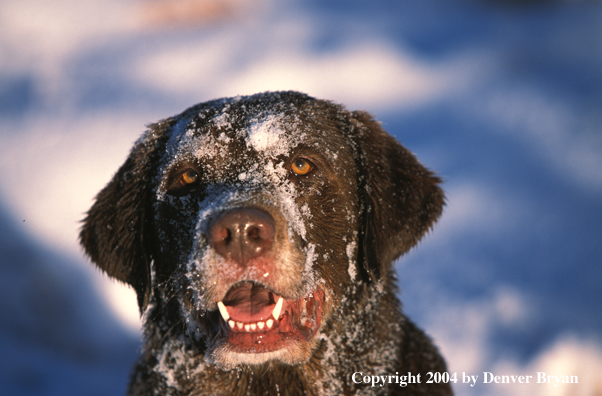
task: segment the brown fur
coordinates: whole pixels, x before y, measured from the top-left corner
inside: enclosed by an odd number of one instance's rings
[[[428,337],[403,315],[396,293],[396,282],[391,263],[417,243],[441,214],[444,199],[438,179],[365,112],[348,112],[344,107],[294,92],[278,92],[202,103],[152,126],[135,145],[128,159],[98,196],[86,218],[79,238],[94,263],[113,277],[135,288],[144,321],[145,345],[132,377],[129,395],[351,395],[355,394],[452,395],[448,384],[425,384],[427,372],[445,372],[445,363]],[[324,294],[318,313],[319,323],[312,333],[286,345],[286,354],[254,353],[245,349],[240,353],[224,337],[227,327],[215,304],[244,282],[258,286],[264,292],[283,296],[290,306]],[[267,247],[251,259],[235,259],[216,248],[217,220],[238,209],[260,217],[271,231]],[[379,388],[351,380],[355,372],[371,375],[421,374],[422,383],[403,387],[395,383]],[[291,171],[294,160],[308,158],[314,169],[301,177]],[[200,180],[183,187],[180,181],[184,170],[193,170]],[[261,131],[268,131],[278,141],[258,141]],[[295,308],[285,308],[292,324]]]

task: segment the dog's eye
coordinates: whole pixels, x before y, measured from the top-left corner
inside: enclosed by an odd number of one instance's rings
[[[186,195],[198,190],[201,185],[201,173],[190,165],[173,172],[168,179],[168,185],[166,189],[170,195],[179,196]]]
[[[179,180],[179,185],[183,187],[194,183],[198,181],[199,180],[199,176],[197,172],[191,169],[189,169],[180,175],[178,182]]]
[[[308,174],[314,167],[314,165],[309,161],[303,158],[297,158],[291,165],[291,170],[292,170],[294,174],[302,176]]]

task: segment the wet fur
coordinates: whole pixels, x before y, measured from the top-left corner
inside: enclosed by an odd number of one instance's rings
[[[403,315],[397,296],[396,281],[391,263],[417,243],[441,214],[444,199],[439,180],[365,112],[349,112],[341,106],[293,92],[260,94],[235,100],[218,100],[197,105],[176,116],[153,124],[133,148],[129,157],[110,182],[98,195],[84,222],[80,237],[82,245],[93,262],[111,276],[132,286],[136,291],[144,322],[144,347],[131,379],[129,395],[341,395],[365,394],[400,395],[452,395],[447,384],[424,384],[427,372],[442,372],[447,370],[444,361],[428,337]],[[291,257],[289,264],[278,264],[293,277],[277,281],[299,297],[309,285],[319,284],[327,291],[324,319],[315,341],[295,356],[303,361],[290,365],[277,359],[266,363],[227,367],[212,355],[217,350],[207,334],[213,334],[211,325],[219,320],[213,304],[223,292],[209,288],[201,290],[207,283],[190,281],[190,267],[183,262],[202,241],[193,231],[201,223],[173,207],[156,200],[170,165],[165,163],[171,139],[183,122],[212,130],[202,123],[225,110],[243,121],[261,111],[280,110],[296,119],[309,140],[320,150],[324,161],[330,160],[314,178],[290,181],[304,194],[295,195],[296,206],[310,205],[312,222],[305,216],[307,236],[289,235],[290,242],[277,245]],[[402,387],[394,383],[382,388],[353,383],[351,376],[357,371],[369,375],[421,374],[422,383]],[[200,161],[204,169],[228,167],[237,172],[249,163],[233,164],[242,152],[252,158],[254,154],[233,139],[224,162]],[[279,225],[286,220],[277,205],[267,202],[268,193],[252,190],[239,202],[230,202],[223,205],[251,204],[271,212]],[[299,278],[307,275],[299,263],[306,247],[313,244],[315,248],[311,280]],[[210,267],[197,277],[211,280],[217,277]],[[221,180],[215,175],[211,182],[238,185],[234,178]],[[347,256],[349,246],[354,247],[352,260]]]

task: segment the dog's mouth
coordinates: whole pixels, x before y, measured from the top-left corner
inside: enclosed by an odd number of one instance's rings
[[[321,289],[317,288],[303,297],[296,300],[286,299],[264,286],[246,281],[234,285],[217,305],[222,318],[221,323],[226,335],[225,341],[230,351],[241,353],[260,353],[276,351],[286,347],[291,343],[309,341],[318,331],[322,317],[324,293]]]

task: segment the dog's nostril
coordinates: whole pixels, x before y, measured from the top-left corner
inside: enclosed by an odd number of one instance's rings
[[[210,242],[212,247],[221,255],[226,258],[234,261],[243,266],[251,259],[261,256],[270,249],[274,239],[275,231],[274,221],[271,215],[261,210],[252,208],[240,208],[230,210],[221,214],[211,227],[210,234]]]
[[[228,243],[231,239],[231,232],[227,228],[221,227],[214,227],[211,237],[212,241],[219,242],[223,242]]]
[[[251,240],[270,240],[274,238],[274,228],[273,221],[270,215],[270,219],[267,221],[261,221],[250,224],[247,225],[246,230],[247,237]]]
[[[247,232],[247,236],[248,235],[250,239],[255,240],[260,239],[260,232],[259,228],[255,227],[250,227]]]

